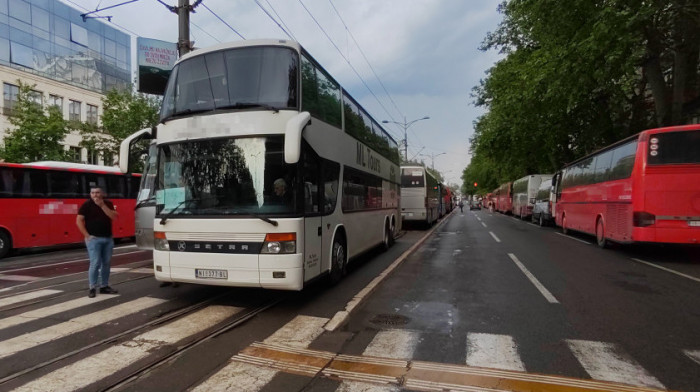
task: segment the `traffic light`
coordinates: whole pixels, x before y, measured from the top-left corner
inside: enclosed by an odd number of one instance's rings
[[[477,187],[477,182],[474,182],[474,187]]]

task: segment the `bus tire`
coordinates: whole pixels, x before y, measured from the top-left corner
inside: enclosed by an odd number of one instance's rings
[[[609,243],[605,237],[605,230],[604,223],[602,218],[597,219],[596,228],[596,242],[598,246],[598,247],[603,248],[603,249],[608,247]]]
[[[12,247],[11,239],[9,233],[3,230],[0,230],[0,259],[8,255]]]
[[[345,248],[345,241],[337,235],[334,239],[332,247],[331,264],[331,270],[329,276],[329,283],[332,285],[336,285],[343,277],[346,273],[347,263],[347,254]]]
[[[562,217],[562,222],[561,229],[563,234],[568,234],[568,230],[566,226],[566,217],[564,214]]]
[[[396,227],[394,219],[392,217],[392,222],[390,226],[389,241],[389,245],[391,248],[395,242],[395,234]]]
[[[392,236],[389,223],[388,222],[385,224],[384,231],[382,245],[382,250],[387,252],[391,245],[391,241],[390,239]]]

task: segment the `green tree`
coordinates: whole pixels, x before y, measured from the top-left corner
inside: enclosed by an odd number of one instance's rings
[[[13,107],[9,119],[15,129],[7,129],[3,140],[4,144],[0,149],[0,158],[6,162],[22,163],[46,160],[54,160],[63,161],[68,160],[68,154],[61,143],[70,131],[69,123],[64,119],[60,109],[54,106],[43,107],[32,86],[25,84],[18,80],[19,90],[17,102]]]
[[[136,131],[157,125],[158,121],[161,99],[157,97],[135,92],[130,88],[125,89],[112,89],[102,98],[103,110],[101,121],[101,127],[87,123],[81,124],[80,129],[83,136],[81,146],[113,156],[118,156],[121,141]],[[143,141],[132,151],[136,152],[130,158],[130,168],[135,172],[142,171],[143,163],[140,152],[147,150],[148,141]]]

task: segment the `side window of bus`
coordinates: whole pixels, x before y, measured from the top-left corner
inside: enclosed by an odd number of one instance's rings
[[[14,190],[14,186],[15,180],[12,174],[13,169],[9,168],[0,168],[0,198],[7,198],[12,197]]]
[[[631,174],[634,164],[637,145],[637,140],[625,144],[614,149],[612,159],[610,180],[615,180],[628,178]]]
[[[136,199],[139,195],[140,181],[142,177],[141,177],[131,176],[133,177],[129,177],[129,189],[127,198],[132,199]],[[156,176],[151,176],[154,177]]]
[[[610,175],[611,165],[613,153],[613,150],[609,150],[597,156],[595,164],[595,173],[594,182],[598,183],[603,182],[608,180]]]
[[[329,214],[335,210],[337,202],[340,164],[327,160],[323,160],[323,165],[322,169],[323,173],[324,193],[324,198],[323,203],[324,209],[324,213]]]
[[[107,185],[109,189],[109,198],[126,198],[126,184],[124,179],[122,176],[114,175],[107,175]]]
[[[41,171],[27,170],[24,174],[24,180],[21,194],[25,197],[31,197],[35,198],[40,197],[46,197],[47,193],[47,176],[45,172]]]
[[[106,182],[105,177],[106,176],[93,173],[85,173],[83,176],[83,182],[82,191],[83,197],[88,198],[90,195],[90,191],[92,187],[100,187],[105,194],[107,198],[111,198]]]
[[[341,115],[340,92],[340,88],[325,72],[314,65],[307,57],[302,55],[302,110],[309,111],[313,116],[338,127],[342,127]]]
[[[321,173],[321,166],[320,158],[307,147],[304,151],[303,162],[303,173],[302,173],[304,197],[304,212],[310,214],[316,214],[320,212],[319,207],[319,188]]]
[[[51,171],[48,173],[49,181],[49,196],[56,198],[79,198],[80,194],[79,177],[78,173],[72,172]]]

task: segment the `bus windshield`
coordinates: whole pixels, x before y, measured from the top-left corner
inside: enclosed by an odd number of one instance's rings
[[[425,186],[424,177],[424,171],[419,168],[403,168],[401,176],[401,188],[409,188],[413,187],[420,188]]]
[[[285,164],[283,137],[279,136],[213,139],[181,142],[159,146],[158,173],[158,183],[156,189],[157,214],[210,216],[221,215],[288,215],[296,212],[295,182],[296,176],[296,165]]]
[[[160,117],[161,121],[177,115],[187,115],[220,109],[245,109],[254,108],[295,109],[297,105],[297,90],[298,54],[289,48],[277,47],[248,47],[217,51],[190,58],[181,62],[174,68],[166,88]]]
[[[681,164],[696,164],[700,163],[700,129],[693,131],[668,132],[655,134],[650,135],[649,165]]]

